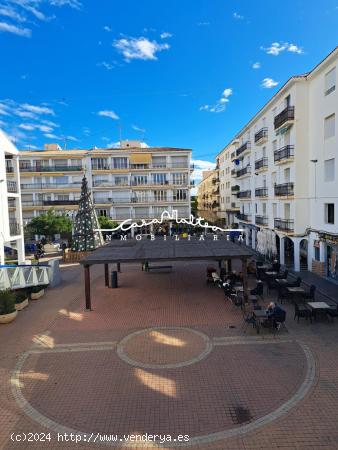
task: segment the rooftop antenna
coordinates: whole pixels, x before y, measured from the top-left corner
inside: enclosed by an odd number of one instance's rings
[[[120,121],[117,126],[118,126],[119,132],[119,139],[121,145],[122,139],[122,125]]]
[[[66,150],[67,148],[67,137],[65,136],[63,137],[64,141],[64,148],[62,149]]]

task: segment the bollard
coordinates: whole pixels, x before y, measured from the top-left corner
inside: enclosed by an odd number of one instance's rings
[[[112,271],[111,274],[111,288],[117,288],[118,286],[118,278],[117,271]]]

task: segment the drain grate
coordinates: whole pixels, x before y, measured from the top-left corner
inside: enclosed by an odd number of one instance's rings
[[[229,408],[230,415],[233,422],[233,423],[237,424],[241,424],[249,422],[252,420],[252,417],[249,409],[241,407],[242,406],[234,406]]]

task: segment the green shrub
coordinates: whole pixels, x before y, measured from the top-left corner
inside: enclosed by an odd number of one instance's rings
[[[37,293],[44,289],[46,287],[42,285],[38,285],[40,286],[35,286],[30,289],[30,292],[33,293]]]
[[[13,313],[15,310],[15,294],[9,290],[3,290],[5,291],[0,291],[0,315],[3,315]]]
[[[23,290],[20,290],[15,293],[16,298],[15,303],[18,304],[23,302],[28,296],[27,292]]]

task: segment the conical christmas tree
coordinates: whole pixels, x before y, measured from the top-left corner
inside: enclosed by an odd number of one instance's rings
[[[76,215],[75,219],[72,245],[71,250],[80,252],[85,251],[90,251],[104,244],[102,235],[100,231],[93,231],[101,229],[91,200],[91,196],[88,190],[88,184],[85,175],[82,180],[81,193],[79,204],[79,209]]]

